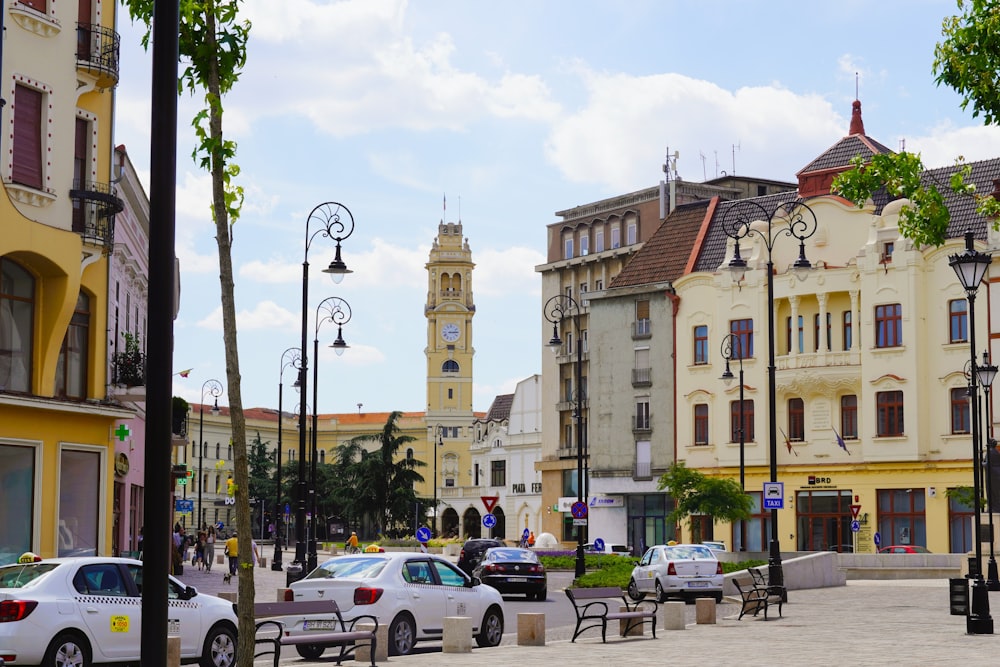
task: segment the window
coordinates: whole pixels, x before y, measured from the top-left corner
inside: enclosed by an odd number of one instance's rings
[[[840,432],[843,439],[858,439],[858,426],[857,395],[845,395],[840,398],[841,412],[841,428]]]
[[[589,306],[589,299],[586,298],[586,294],[588,290],[587,283],[581,283],[579,291],[582,306]]]
[[[603,280],[599,279],[595,281],[595,290],[599,291],[604,289],[603,288]]]
[[[887,263],[892,261],[892,256],[894,252],[894,242],[889,242],[883,243],[882,262]]]
[[[47,0],[18,0],[19,4],[24,5],[31,8],[43,13],[47,12]]]
[[[843,350],[847,351],[851,349],[853,345],[852,328],[852,311],[843,311],[842,321],[843,339]]]
[[[821,321],[820,314],[814,314],[814,351],[820,351],[820,342],[824,333],[821,329]],[[825,333],[826,341],[824,351],[832,350],[831,340],[832,330],[832,314],[828,312],[826,315],[826,322]]]
[[[949,323],[950,329],[949,342],[954,343],[968,341],[967,300],[963,299],[949,301]]]
[[[215,458],[217,459],[221,458],[221,443],[217,442],[215,452]]]
[[[627,245],[631,245],[637,243],[637,226],[635,222],[630,222],[627,224],[626,237],[627,235],[626,241]]]
[[[800,314],[797,318],[797,353],[803,353],[805,348],[804,343],[804,317]]]
[[[573,240],[572,236],[566,236],[564,239],[564,259],[569,259],[573,258]]]
[[[567,402],[573,402],[573,392],[572,379],[566,378],[564,381],[564,400]]]
[[[457,361],[449,359],[444,362],[441,369],[443,373],[456,373],[460,372],[460,367]]]
[[[892,391],[878,392],[876,396],[877,408],[877,437],[885,437],[903,436],[904,432],[903,409],[903,392],[899,390]]]
[[[15,85],[13,116],[12,167],[12,181],[39,190],[43,189],[43,146],[42,142],[43,132],[43,92],[23,85]]]
[[[5,258],[0,258],[0,387],[4,387],[6,391],[28,393],[31,389],[30,379],[32,367],[35,279],[21,266]]]
[[[709,441],[709,416],[708,405],[704,403],[694,404],[694,445],[707,445]]]
[[[494,460],[490,462],[490,468],[491,486],[497,486],[502,487],[506,486],[506,482],[505,467],[506,461],[502,460]]]
[[[707,325],[694,326],[694,364],[699,365],[708,363],[708,340]]]
[[[100,502],[102,474],[102,457],[99,452],[67,449],[62,452],[60,464],[60,485],[58,497],[58,556],[97,556],[99,526]]]
[[[88,146],[92,143],[90,125],[85,119],[77,117],[75,121],[74,156],[73,161],[73,188],[81,190],[86,189],[85,185],[89,171]],[[72,218],[72,229],[78,231],[85,229],[86,225],[86,210],[83,199],[75,196],[72,200],[73,207]],[[126,306],[126,319],[128,316],[128,310]],[[89,31],[85,31],[89,36]]]
[[[32,447],[7,444],[0,444],[0,478],[4,493],[4,502],[0,504],[0,525],[4,525],[4,565],[17,554],[29,550],[33,547],[35,522],[25,519],[33,516],[36,505],[36,496],[39,502],[42,496],[36,493],[36,471],[35,458],[36,450]]]
[[[295,461],[296,455],[296,450],[290,448],[287,453],[287,461],[290,462]]]
[[[927,535],[925,513],[926,494],[924,488],[908,488],[904,489],[877,489],[878,517],[878,529],[886,544],[926,546]]]
[[[739,341],[738,345],[734,345],[733,354],[733,358],[749,359],[753,357],[753,319],[742,319],[730,321],[730,331]]]
[[[595,252],[603,252],[605,248],[604,247],[604,228],[598,228],[595,232]]]
[[[611,228],[611,249],[618,249],[621,245],[620,232],[620,228],[618,224],[613,224]]]
[[[588,230],[584,230],[580,235],[579,242],[580,240],[580,252],[581,256],[585,256],[589,254],[589,235]]]
[[[587,328],[580,331],[580,340],[582,348],[580,352],[586,354],[588,351],[588,332]]]
[[[448,388],[447,393],[447,398],[449,399],[453,399],[454,397],[454,392],[453,388]]]
[[[900,304],[886,304],[875,307],[876,347],[881,348],[902,346],[902,320]]]
[[[650,302],[646,299],[635,301],[636,324],[635,329],[637,334],[642,335],[648,335],[650,332]]]
[[[634,425],[634,429],[639,430],[650,430],[650,420],[649,403],[648,399],[641,399],[636,401],[636,408]]]
[[[82,399],[87,397],[87,369],[89,338],[89,297],[81,292],[60,350],[58,364],[56,370],[56,391],[58,395],[69,398]]]
[[[951,410],[951,434],[965,434],[970,433],[970,407],[968,389],[964,387],[960,388],[954,388],[950,390]]]
[[[796,397],[788,400],[787,408],[788,410],[788,434],[791,441],[804,441],[804,401],[800,398]]]
[[[651,444],[649,440],[641,440],[635,442],[635,470],[634,475],[636,479],[651,479]]]
[[[743,428],[743,441],[754,441],[754,404],[753,400],[744,400],[742,412]],[[741,417],[740,402],[738,400],[730,402],[730,442],[738,442],[741,440],[740,435],[740,421]]]

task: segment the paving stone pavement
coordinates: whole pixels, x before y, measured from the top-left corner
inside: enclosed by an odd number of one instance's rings
[[[391,657],[388,662],[409,667],[460,667],[482,664],[498,667],[539,665],[556,661],[576,667],[608,667],[612,665],[765,665],[770,667],[814,665],[954,665],[962,663],[989,664],[1000,655],[1000,593],[990,594],[997,635],[967,635],[965,616],[950,616],[948,583],[947,579],[886,581],[852,580],[842,587],[791,591],[781,618],[745,617],[737,622],[738,605],[722,604],[715,626],[689,623],[684,631],[657,630],[657,638],[611,638],[603,645],[598,630],[589,631],[572,644],[559,632],[548,634],[546,646],[532,647],[516,645],[516,624],[509,622],[502,646],[475,650],[470,654],[442,654],[439,642],[408,656]],[[200,572],[187,567],[180,579],[209,594],[236,589],[236,580],[226,586],[221,578],[227,567],[215,565],[212,572]],[[285,573],[272,571],[269,567],[255,569],[256,601],[275,601],[277,589],[285,586]],[[280,665],[332,664],[330,657],[306,662],[291,650],[282,659]],[[261,659],[256,665],[271,664]],[[562,593],[550,588],[550,595]]]

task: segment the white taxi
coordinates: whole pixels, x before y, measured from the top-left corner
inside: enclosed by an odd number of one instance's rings
[[[48,667],[88,667],[94,663],[139,661],[141,657],[142,583],[142,562],[128,558],[88,557],[40,559],[36,556],[19,559],[18,563],[0,566],[0,661],[10,665],[44,665]],[[171,577],[168,582],[168,631],[181,637],[181,657],[185,662],[196,661],[203,667],[231,667],[235,664],[237,620],[232,603],[214,596],[203,594]]]

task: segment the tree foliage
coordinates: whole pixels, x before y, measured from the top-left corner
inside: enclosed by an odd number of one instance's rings
[[[938,85],[945,84],[963,96],[961,107],[966,110],[971,103],[973,117],[983,116],[987,125],[997,124],[1000,114],[1000,6],[992,0],[958,0],[957,5],[962,14],[945,18],[942,25],[942,35],[946,38],[935,46],[933,68]]]
[[[658,489],[667,489],[675,502],[675,509],[666,516],[669,523],[680,523],[693,514],[712,516],[716,519],[732,522],[750,518],[753,507],[753,499],[741,489],[738,482],[729,478],[709,477],[696,470],[687,468],[683,462],[675,462],[658,480]]]
[[[268,450],[271,441],[262,442],[259,431],[251,442],[248,454],[249,480],[249,496],[259,500],[261,509],[272,504],[275,496],[275,481],[272,475],[272,470],[276,467],[273,457]]]

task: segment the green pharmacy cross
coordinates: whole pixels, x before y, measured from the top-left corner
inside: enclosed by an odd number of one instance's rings
[[[130,435],[130,429],[128,425],[124,424],[120,424],[114,432],[114,435],[117,436],[120,441],[124,442]]]

